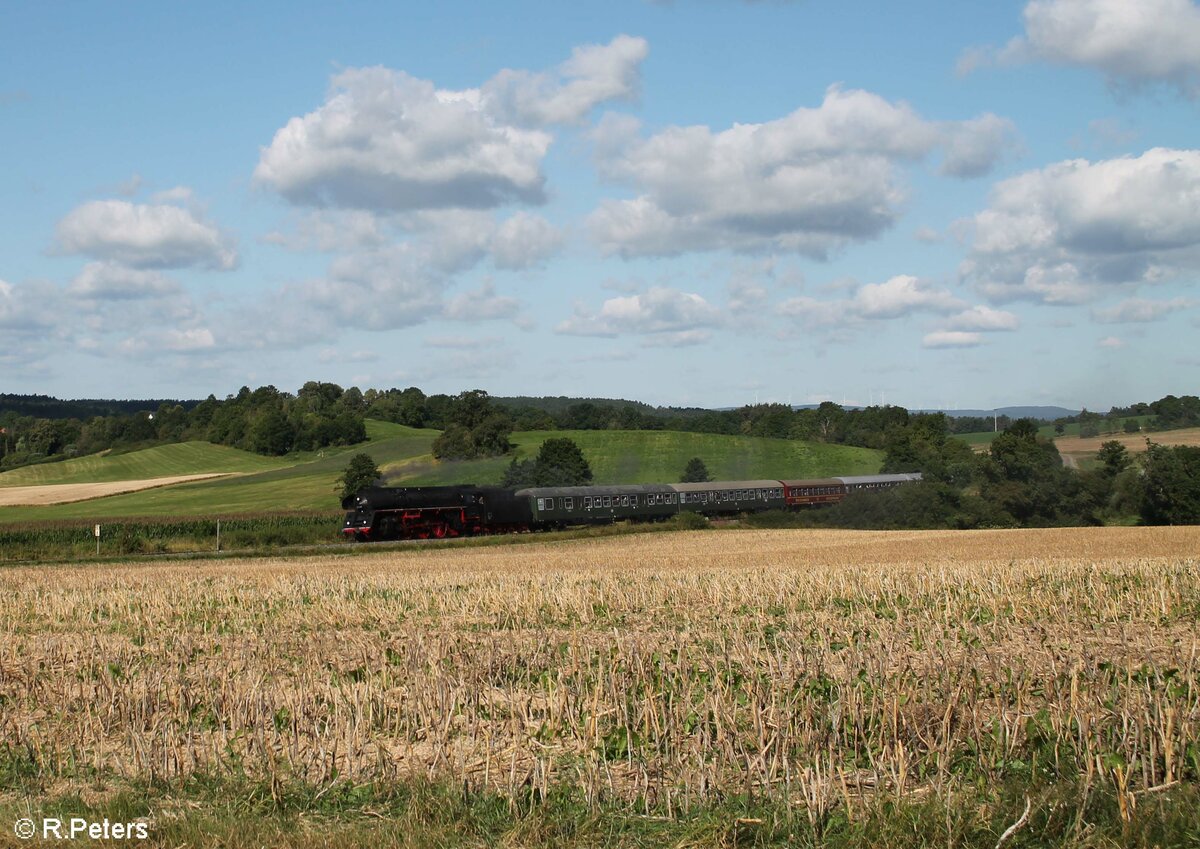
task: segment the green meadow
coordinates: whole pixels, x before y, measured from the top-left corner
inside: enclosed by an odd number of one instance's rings
[[[283,458],[269,458],[206,443],[167,445],[126,454],[80,458],[61,463],[16,470],[0,475],[0,486],[98,482],[226,471],[228,476],[62,505],[0,508],[0,524],[27,521],[144,516],[201,516],[293,511],[339,511],[338,480],[352,454],[369,453],[392,485],[496,484],[514,455],[474,461],[439,462],[430,453],[437,431],[369,421],[367,444]],[[516,458],[534,456],[544,439],[567,436],[577,442],[591,465],[597,483],[641,483],[677,481],[690,457],[701,457],[715,479],[797,478],[877,473],[883,453],[863,448],[766,438],[651,431],[540,431],[513,433]]]

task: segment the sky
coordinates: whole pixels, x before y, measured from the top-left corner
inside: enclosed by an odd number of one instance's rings
[[[0,391],[74,398],[226,397],[244,385],[296,390],[309,379],[381,389],[630,398],[657,405],[725,407],[757,402],[895,404],[916,408],[985,408],[1031,403],[1100,409],[1200,389],[1200,7],[1190,0],[1041,0],[1031,2],[613,1],[602,3],[5,3],[0,12]]]

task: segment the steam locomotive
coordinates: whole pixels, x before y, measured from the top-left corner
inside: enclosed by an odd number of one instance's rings
[[[887,489],[920,481],[921,473],[911,473],[798,480],[760,480],[667,484],[514,488],[468,485],[428,487],[368,487],[343,500],[342,507],[347,511],[341,532],[358,541],[441,538],[554,529],[620,521],[659,521],[688,510],[711,518],[780,509],[795,509],[839,502],[853,492]]]

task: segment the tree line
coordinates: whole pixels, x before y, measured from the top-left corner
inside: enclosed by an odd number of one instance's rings
[[[294,395],[268,385],[251,391],[248,386],[220,401],[211,395],[201,402],[161,401],[156,409],[79,418],[53,418],[26,416],[8,408],[0,413],[0,469],[90,454],[112,449],[131,449],[198,439],[272,456],[361,442],[366,439],[365,416],[368,404],[358,388],[345,389],[332,383],[308,382]]]
[[[1037,421],[1018,418],[993,440],[987,452],[978,454],[950,434],[943,414],[914,416],[908,426],[892,432],[887,441],[883,471],[887,473],[922,471],[923,483],[883,493],[861,493],[851,496],[829,511],[809,517],[817,524],[860,528],[981,528],[1082,526],[1139,521],[1145,524],[1200,524],[1200,448],[1161,446],[1148,440],[1147,451],[1134,456],[1116,439],[1103,443],[1094,469],[1080,470],[1066,467],[1053,441],[1039,435]]]

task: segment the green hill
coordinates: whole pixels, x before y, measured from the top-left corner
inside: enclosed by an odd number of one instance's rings
[[[429,450],[438,432],[368,421],[368,444],[285,458],[268,458],[204,443],[165,446],[118,456],[85,458],[61,464],[57,477],[48,477],[52,466],[23,469],[0,476],[4,485],[103,481],[222,471],[239,473],[231,476],[62,505],[0,509],[0,523],[53,519],[177,515],[223,515],[269,511],[338,510],[337,482],[351,455],[365,450],[377,461],[392,485],[490,484],[498,482],[512,456],[482,460],[443,463],[434,460]],[[515,432],[518,457],[534,456],[544,439],[567,436],[579,444],[592,467],[597,483],[676,482],[690,457],[701,457],[714,477],[724,480],[862,474],[878,472],[883,454],[869,449],[788,440],[657,431]],[[46,477],[35,481],[27,477],[40,469]],[[8,481],[19,472],[25,477]]]
[[[206,442],[189,442],[160,446],[122,454],[93,455],[65,461],[23,467],[0,474],[0,487],[103,482],[220,472],[233,473],[248,473],[261,472],[295,464],[296,460],[266,457]]]
[[[519,432],[512,435],[518,459],[535,456],[543,440],[568,437],[579,445],[592,468],[596,484],[676,482],[690,458],[700,456],[715,479],[722,480],[791,477],[801,478],[840,474],[869,474],[879,471],[883,453],[867,449],[790,440],[663,431],[549,431]],[[428,455],[381,465],[389,482],[398,485],[438,485],[464,482],[487,483],[498,481],[512,459],[512,455],[486,460],[440,463]]]

